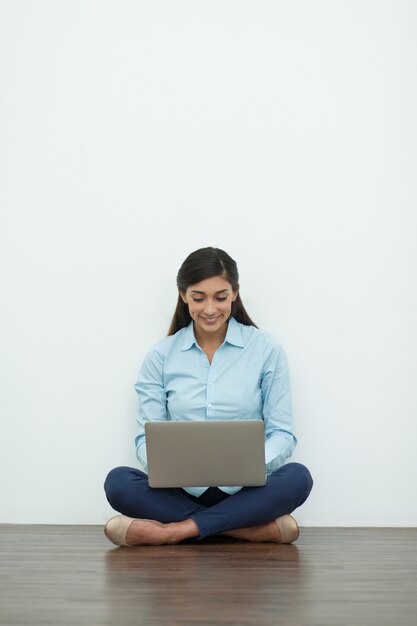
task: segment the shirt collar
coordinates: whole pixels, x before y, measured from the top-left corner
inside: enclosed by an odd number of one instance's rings
[[[242,339],[241,325],[234,317],[230,317],[228,321],[228,326],[226,334],[224,341],[236,346],[240,347],[244,347],[244,343]],[[198,345],[195,337],[193,320],[191,320],[189,324],[185,329],[183,342],[182,345],[181,350],[186,350],[190,348],[195,344]]]

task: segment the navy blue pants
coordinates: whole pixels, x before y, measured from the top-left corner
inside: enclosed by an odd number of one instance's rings
[[[116,511],[130,517],[155,520],[164,523],[183,521],[190,518],[197,524],[200,532],[199,539],[220,534],[226,531],[267,523],[283,515],[290,513],[305,502],[312,488],[313,481],[308,469],[302,464],[292,462],[284,465],[269,475],[266,484],[260,487],[244,487],[236,493],[231,495],[227,494],[216,487],[211,487],[199,497],[194,496],[179,488],[150,488],[148,482],[148,476],[143,472],[135,468],[120,466],[110,471],[105,480],[104,488],[108,502]]]

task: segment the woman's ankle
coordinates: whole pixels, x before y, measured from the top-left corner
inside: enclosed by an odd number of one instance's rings
[[[271,522],[250,527],[242,528],[224,532],[224,535],[233,537],[237,539],[255,542],[280,542],[282,538],[278,527],[275,522]]]
[[[179,522],[166,523],[166,528],[169,532],[169,536],[172,541],[169,543],[177,543],[183,540],[191,538],[195,538],[200,535],[200,531],[196,523],[190,517],[189,519]]]

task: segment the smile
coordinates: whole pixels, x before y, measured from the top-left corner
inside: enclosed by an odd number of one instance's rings
[[[210,324],[214,324],[214,322],[218,320],[221,316],[222,315],[220,315],[213,318],[206,318],[202,317],[202,318],[206,323]]]

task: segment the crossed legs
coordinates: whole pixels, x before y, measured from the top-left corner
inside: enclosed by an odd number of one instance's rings
[[[299,463],[288,463],[268,476],[266,485],[262,487],[245,487],[235,494],[229,495],[216,488],[210,488],[198,498],[189,494],[181,489],[155,489],[149,487],[146,473],[136,469],[127,467],[118,467],[109,472],[104,485],[106,496],[112,507],[124,515],[136,520],[129,525],[126,536],[126,543],[130,545],[142,543],[156,545],[177,543],[189,538],[202,538],[222,534],[251,541],[282,541],[282,529],[274,520],[290,513],[307,499],[312,487],[313,481],[307,468]]]

